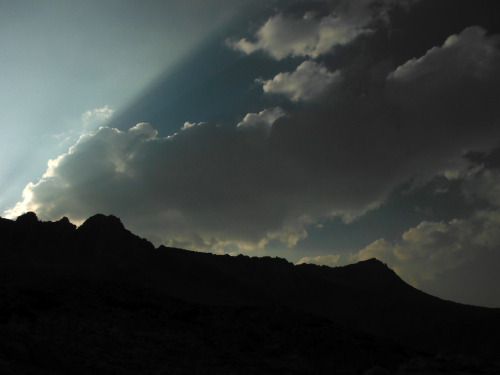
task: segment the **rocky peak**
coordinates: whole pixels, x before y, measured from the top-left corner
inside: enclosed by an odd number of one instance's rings
[[[28,212],[24,214],[18,217],[17,216],[16,222],[21,224],[24,225],[29,224],[27,225],[32,225],[38,222],[38,218],[35,212]]]
[[[85,221],[76,231],[76,239],[78,251],[83,258],[93,262],[99,262],[105,259],[109,263],[135,263],[143,261],[145,256],[145,251],[154,250],[154,246],[148,241],[137,236],[125,228],[120,219],[113,215],[96,214]]]
[[[105,234],[108,235],[118,234],[126,230],[120,219],[113,215],[96,214],[85,221],[78,229],[79,232],[88,234],[99,235]]]
[[[389,269],[387,265],[381,261],[375,258],[371,258],[369,259],[360,261],[356,263],[358,267],[361,267],[375,269]]]
[[[66,216],[65,216],[56,222],[60,224],[61,225],[67,226],[69,225],[73,227],[75,225],[73,224],[72,224]]]

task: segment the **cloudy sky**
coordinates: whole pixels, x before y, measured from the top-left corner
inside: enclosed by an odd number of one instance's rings
[[[12,219],[27,211],[35,211],[41,220],[57,220],[65,215],[78,224],[95,213],[116,214],[130,230],[158,244],[220,253],[283,257],[295,263],[342,265],[374,257],[386,262],[406,281],[428,293],[459,302],[500,307],[500,63],[500,5],[499,1],[412,0],[180,1],[89,0],[83,1],[0,1],[0,120],[2,124],[0,179],[0,213]]]

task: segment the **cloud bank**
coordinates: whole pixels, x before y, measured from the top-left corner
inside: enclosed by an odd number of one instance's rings
[[[77,222],[97,212],[119,215],[129,228],[159,243],[196,249],[239,251],[262,249],[271,242],[281,242],[285,248],[307,237],[307,228],[322,218],[337,216],[348,222],[383,204],[389,193],[404,183],[423,184],[437,175],[464,176],[471,163],[463,157],[468,150],[488,150],[495,146],[500,134],[498,123],[498,99],[500,95],[500,53],[497,46],[497,36],[487,35],[481,28],[469,28],[429,50],[424,56],[408,61],[388,74],[383,86],[361,95],[339,90],[326,90],[339,76],[313,60],[302,63],[295,72],[279,74],[264,84],[268,91],[283,94],[294,100],[308,101],[306,106],[285,111],[278,107],[263,108],[259,113],[249,113],[233,124],[185,123],[181,132],[162,138],[151,124],[140,123],[126,131],[103,127],[82,136],[66,153],[51,161],[41,180],[25,187],[22,200],[5,214],[13,217],[27,210],[35,210],[42,219],[55,219],[66,216]],[[255,43],[277,59],[289,54],[316,57],[335,44],[354,38],[359,32],[334,33],[331,25],[336,25],[331,17],[289,21],[279,16],[268,22]],[[470,233],[471,238],[482,237],[473,224],[483,219],[479,217],[470,222],[428,223],[413,229],[398,243],[379,242],[371,245],[360,255],[376,252],[395,259],[409,247],[415,259],[425,258],[419,239],[423,232],[437,244],[445,233]],[[302,36],[302,28],[315,37],[303,40],[291,32],[290,40],[275,41],[274,27],[296,29]],[[317,80],[321,78],[324,84],[307,85],[308,79]]]

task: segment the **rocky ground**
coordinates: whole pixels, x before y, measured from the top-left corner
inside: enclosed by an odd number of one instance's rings
[[[50,288],[3,288],[1,292],[0,359],[0,373],[7,374],[262,374],[496,374],[500,368],[483,360],[434,356],[430,353],[418,352],[385,339],[359,331],[316,316],[281,306],[224,307],[200,305],[186,302],[133,286],[81,282],[54,285]]]

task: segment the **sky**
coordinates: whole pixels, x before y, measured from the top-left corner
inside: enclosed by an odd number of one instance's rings
[[[154,243],[220,254],[283,257],[294,263],[340,266],[375,257],[384,262],[410,284],[432,295],[463,303],[500,308],[500,112],[500,5],[499,1],[411,0],[168,1],[92,0],[85,1],[0,1],[0,121],[2,125],[0,179],[0,211],[3,217],[14,218],[27,211],[35,211],[41,220],[57,220],[65,216],[78,225],[97,212],[119,216],[127,228]]]

